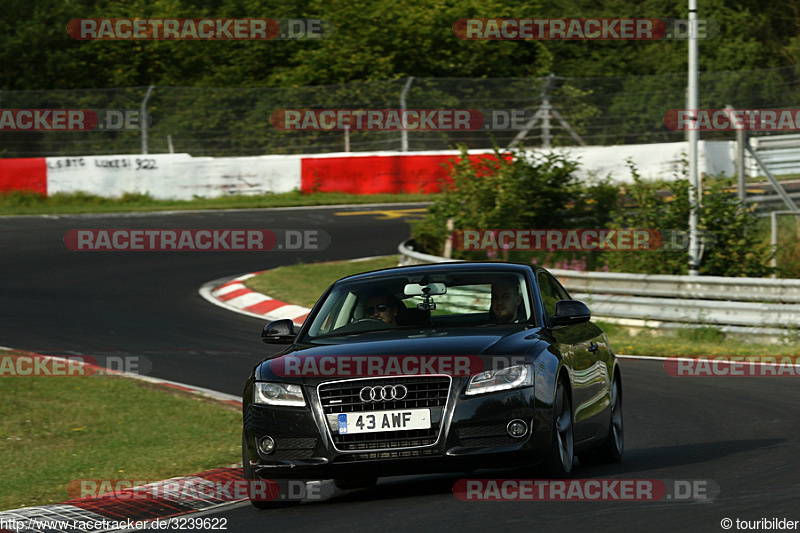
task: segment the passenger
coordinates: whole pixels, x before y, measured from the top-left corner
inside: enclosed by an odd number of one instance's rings
[[[498,324],[512,323],[518,321],[518,308],[522,300],[519,291],[519,287],[517,283],[509,280],[501,280],[492,284],[490,315],[492,321]]]

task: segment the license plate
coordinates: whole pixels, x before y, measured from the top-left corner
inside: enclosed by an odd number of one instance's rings
[[[431,428],[430,415],[430,409],[408,409],[406,410],[377,411],[354,413],[342,413],[338,415],[338,422],[339,434],[347,434],[420,429],[427,429]]]

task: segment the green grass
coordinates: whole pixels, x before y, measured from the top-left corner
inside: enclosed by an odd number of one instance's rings
[[[360,195],[340,193],[318,193],[306,194],[296,191],[286,193],[251,196],[240,195],[209,199],[179,200],[156,200],[145,194],[128,193],[116,198],[106,198],[81,192],[68,194],[58,193],[47,197],[36,193],[15,191],[0,194],[0,215],[70,214],[79,213],[132,212],[167,210],[234,209],[349,204],[430,202],[436,199],[437,195],[425,194],[392,194]]]
[[[111,479],[159,480],[232,465],[241,460],[241,414],[238,408],[178,391],[125,378],[95,375],[76,377],[0,376],[0,436],[4,444],[0,447],[0,509],[56,503],[68,500],[67,485],[72,481],[83,479]]]
[[[800,355],[800,344],[795,336],[788,336],[785,342],[774,344],[755,339],[747,341],[740,336],[728,336],[717,328],[706,326],[668,330],[644,329],[633,334],[624,326],[597,320],[597,324],[606,332],[616,353],[632,355],[661,356],[699,356],[716,355],[739,356],[761,356]]]
[[[704,326],[673,331],[643,330],[634,335],[625,327],[599,320],[595,321],[607,332],[612,345],[617,353],[633,355],[665,356],[680,355],[688,356],[697,355],[800,355],[800,343],[797,338],[789,338],[785,343],[773,344],[756,341],[744,342],[741,337],[728,337],[717,328]],[[397,266],[397,256],[388,257],[359,262],[334,262],[285,266],[270,270],[244,281],[248,287],[282,301],[307,307],[311,307],[332,282],[344,276],[370,270]]]
[[[387,256],[378,258],[355,262],[343,261],[296,265],[279,267],[258,275],[245,281],[245,285],[253,290],[266,294],[278,300],[311,308],[327,288],[335,281],[345,276],[362,272],[397,266],[398,262],[398,256]]]

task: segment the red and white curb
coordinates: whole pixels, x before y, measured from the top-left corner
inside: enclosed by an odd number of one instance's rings
[[[204,285],[199,289],[199,294],[209,302],[232,311],[269,321],[283,319],[290,319],[298,326],[302,324],[312,309],[280,301],[246,287],[243,282],[261,272],[256,272],[243,275],[220,285],[215,282],[211,282]]]

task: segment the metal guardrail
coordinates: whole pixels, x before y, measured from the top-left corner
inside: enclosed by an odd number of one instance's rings
[[[800,174],[800,134],[787,135],[756,136],[750,138],[753,148],[773,173],[777,175]],[[745,159],[746,172],[748,176],[755,177],[762,173],[752,155],[746,154]]]
[[[719,327],[722,331],[762,335],[781,336],[791,329],[800,327],[800,280],[791,279],[703,277],[596,272],[550,269],[551,273],[557,277],[574,298],[585,301],[593,311],[593,315],[632,326],[677,327],[708,325]],[[414,251],[405,241],[398,246],[401,265],[449,261],[444,258]]]
[[[652,275],[648,274],[597,272],[552,269],[551,272],[561,280],[565,287],[572,291],[617,295],[691,299],[696,300],[716,300],[754,302],[800,303],[800,279],[737,278],[708,276]]]

